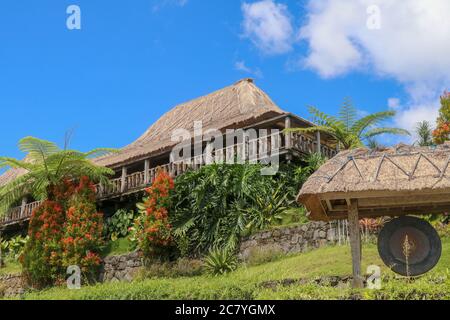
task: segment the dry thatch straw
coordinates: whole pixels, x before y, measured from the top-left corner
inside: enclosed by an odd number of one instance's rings
[[[346,218],[350,199],[358,199],[360,217],[374,217],[388,215],[442,213],[450,209],[450,144],[445,144],[434,148],[400,145],[390,148],[378,150],[369,150],[364,148],[342,152],[330,160],[311,176],[300,191],[297,200],[305,205],[310,212],[310,218],[314,220],[328,220]]]
[[[131,144],[123,148],[121,152],[107,156],[96,161],[99,165],[115,166],[167,151],[177,144],[171,141],[172,132],[177,129],[185,129],[193,132],[194,121],[202,121],[203,130],[214,129],[221,130],[242,127],[260,119],[264,120],[285,113],[260,89],[256,86],[251,79],[244,79],[232,85],[207,95],[177,106],[164,115],[144,133],[141,137]]]

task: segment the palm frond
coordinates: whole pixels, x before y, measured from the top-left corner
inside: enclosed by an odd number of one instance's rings
[[[342,106],[339,111],[339,116],[338,118],[339,122],[343,123],[347,132],[351,132],[350,131],[355,122],[357,118],[357,109],[354,107],[352,102],[350,98],[346,98]]]
[[[95,158],[100,157],[114,153],[117,153],[121,151],[119,149],[109,148],[98,148],[85,153],[84,152],[84,156],[87,158]]]
[[[371,138],[382,134],[404,135],[408,136],[412,135],[407,130],[398,128],[375,128],[368,131],[363,134],[362,138],[365,139]]]
[[[395,111],[382,111],[384,112],[379,112],[372,114],[369,115],[355,122],[351,129],[351,131],[359,136],[361,136],[365,130],[372,126],[378,125],[382,122],[395,116]]]
[[[48,156],[55,153],[62,151],[55,143],[33,137],[25,137],[19,141],[19,148],[22,152],[27,153],[32,160],[38,161],[42,161]]]
[[[313,106],[309,106],[308,109],[309,113],[313,116],[313,122],[320,126],[335,126],[339,125],[340,122],[336,117],[332,116],[320,111],[320,110]]]
[[[7,167],[14,168],[20,168],[24,169],[29,170],[33,167],[33,164],[25,162],[25,161],[7,157],[0,157],[0,169],[3,168]]]

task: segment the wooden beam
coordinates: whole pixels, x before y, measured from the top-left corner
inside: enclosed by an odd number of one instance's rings
[[[149,184],[151,182],[150,179],[150,171],[149,173],[150,167],[150,159],[146,159],[144,163],[144,182],[145,184]]]
[[[363,288],[363,280],[361,274],[361,240],[358,209],[358,203],[356,199],[352,199],[349,208],[348,220],[349,224],[349,232],[351,251],[352,258],[353,280],[353,288]]]
[[[127,182],[126,184],[127,172],[127,167],[125,166],[122,167],[121,184],[121,193],[124,193],[126,190],[127,185],[126,187]]]

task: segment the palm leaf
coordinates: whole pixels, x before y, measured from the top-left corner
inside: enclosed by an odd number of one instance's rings
[[[385,134],[401,135],[405,135],[409,136],[411,135],[408,130],[397,128],[375,128],[368,131],[362,135],[362,138],[365,139],[374,137],[378,135]]]
[[[370,126],[374,126],[379,124],[384,121],[396,115],[395,111],[382,111],[384,112],[379,112],[372,114],[369,115],[355,122],[351,129],[351,131],[359,136],[361,136],[362,135],[364,130],[368,129]]]

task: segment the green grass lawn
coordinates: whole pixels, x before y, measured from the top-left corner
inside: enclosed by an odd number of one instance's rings
[[[415,280],[408,280],[396,276],[382,264],[375,245],[365,245],[363,251],[363,271],[369,265],[375,264],[382,267],[383,284],[381,290],[353,290],[347,285],[333,287],[324,283],[318,284],[313,280],[317,277],[330,276],[345,276],[351,274],[351,261],[349,248],[345,246],[328,247],[306,253],[288,257],[258,266],[248,267],[243,266],[231,274],[215,277],[205,275],[187,278],[160,278],[137,280],[132,283],[109,283],[83,287],[81,290],[70,290],[63,288],[55,288],[40,292],[26,294],[25,299],[238,299],[393,299],[450,299],[450,274],[448,270],[450,263],[450,240],[446,239],[443,243],[443,256],[438,266],[430,274]],[[268,281],[286,280],[287,279],[306,279],[300,284],[267,284]]]

